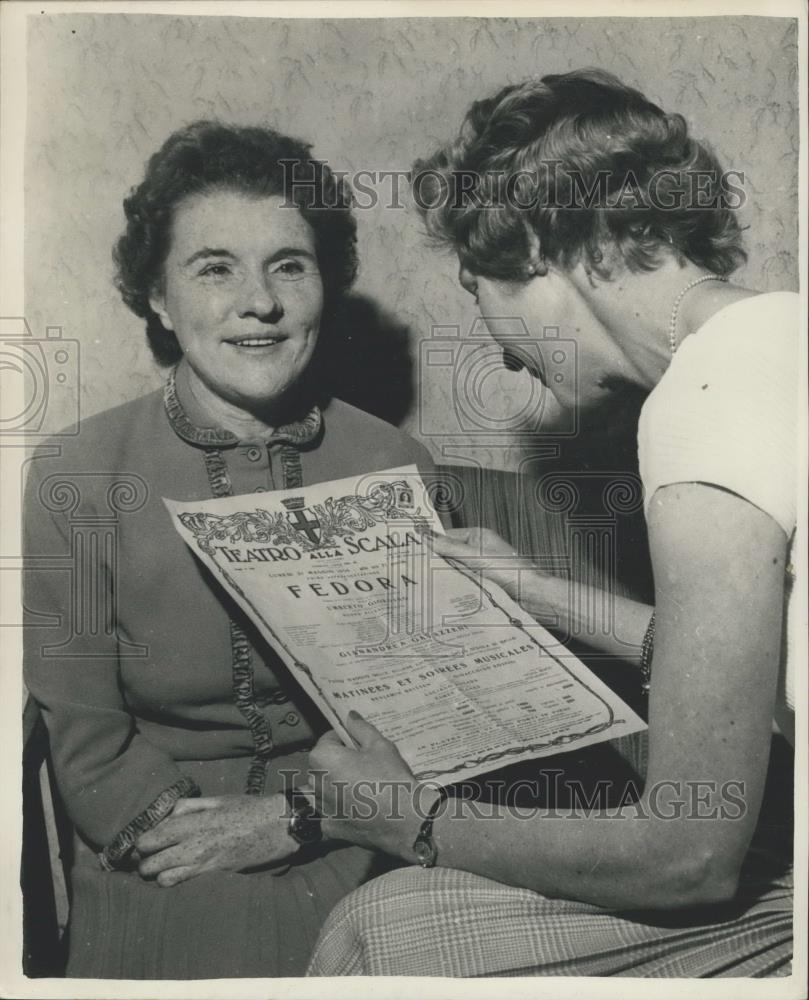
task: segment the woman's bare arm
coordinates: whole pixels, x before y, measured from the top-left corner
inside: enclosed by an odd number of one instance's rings
[[[650,605],[536,569],[530,558],[517,555],[509,544],[492,530],[479,528],[452,529],[432,540],[433,548],[440,555],[460,561],[463,565],[498,583],[537,621],[566,638],[571,638],[591,646],[594,650],[632,662],[639,659],[640,647],[653,610]]]
[[[618,908],[670,908],[729,899],[735,891],[739,870],[755,826],[766,773],[780,646],[786,536],[771,517],[737,496],[699,483],[662,488],[653,499],[649,520],[658,620],[649,721],[650,758],[646,785],[639,805],[572,818],[542,811],[527,819],[504,807],[491,819],[476,818],[474,804],[465,804],[458,819],[447,813],[436,821],[434,835],[440,863],[553,896],[572,898]],[[370,740],[357,751],[328,744],[314,752],[315,765],[346,781],[379,778],[379,759],[390,754],[390,745],[381,738]],[[373,820],[333,821],[331,834],[378,846],[411,860],[414,822],[385,822],[384,816]],[[327,781],[323,807],[329,808]]]

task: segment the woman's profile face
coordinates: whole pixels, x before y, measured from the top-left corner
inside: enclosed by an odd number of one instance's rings
[[[611,391],[608,387],[611,379],[620,378],[625,372],[625,361],[621,350],[577,292],[573,283],[560,269],[551,268],[548,274],[525,282],[507,282],[476,275],[462,260],[458,278],[463,288],[472,295],[492,337],[504,351],[522,363],[531,375],[543,383],[563,409],[590,409],[600,404]],[[526,336],[514,338],[514,319],[522,321]]]
[[[317,341],[323,303],[323,286],[317,261],[314,233],[297,209],[283,207],[282,196],[255,197],[233,190],[215,190],[187,196],[174,210],[171,245],[164,269],[163,289],[150,300],[165,327],[174,331],[188,365],[207,388],[226,401],[250,412],[279,400],[299,379],[312,357]]]

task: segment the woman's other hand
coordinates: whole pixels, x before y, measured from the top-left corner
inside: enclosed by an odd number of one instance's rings
[[[169,816],[137,839],[136,848],[140,860],[139,873],[145,878],[154,878],[162,887],[169,887],[208,871],[237,871],[280,862],[295,852],[299,845],[288,833],[287,804],[284,795],[277,794],[265,797],[237,795],[179,800]]]
[[[315,804],[323,817],[323,831],[326,836],[381,850],[409,861],[415,860],[411,849],[424,814],[438,795],[436,787],[419,783],[393,743],[385,738],[371,723],[352,711],[346,720],[345,727],[357,745],[356,749],[345,746],[335,732],[330,731],[323,735],[309,755],[309,785],[314,791]]]
[[[434,552],[457,563],[472,573],[499,584],[519,605],[539,622],[550,628],[569,629],[570,594],[568,579],[540,571],[529,557],[521,556],[512,545],[492,530],[480,527],[448,529],[444,535],[428,535],[429,542]]]
[[[535,571],[529,561],[519,555],[511,545],[494,531],[480,527],[448,529],[444,535],[437,534],[429,536],[431,548],[438,554],[457,562],[470,571],[482,573],[484,577],[497,583],[513,597],[517,598],[520,569]]]

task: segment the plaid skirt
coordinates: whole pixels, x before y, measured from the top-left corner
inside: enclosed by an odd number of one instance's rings
[[[662,913],[641,915],[616,912],[580,902],[547,898],[527,890],[512,888],[466,872],[452,869],[410,867],[387,874],[354,891],[337,906],[323,928],[307,973],[312,976],[377,975],[469,977],[497,976],[761,977],[790,975],[792,951],[792,871],[757,890],[749,884],[747,898],[737,898],[732,904],[683,914]]]
[[[321,930],[307,973],[312,976],[433,976],[456,977],[604,976],[688,978],[790,976],[793,944],[792,793],[791,751],[774,744],[759,822],[740,877],[739,890],[732,902],[687,910],[631,912],[612,910],[579,901],[547,898],[533,891],[511,887],[464,871],[445,868],[405,867],[373,880],[342,899]],[[645,741],[635,740],[628,749],[640,752],[632,767],[645,768]],[[602,760],[607,750],[597,749]]]

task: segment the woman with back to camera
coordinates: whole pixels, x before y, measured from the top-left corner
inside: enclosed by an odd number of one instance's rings
[[[75,437],[62,437],[33,459],[27,487],[25,604],[34,617],[26,635],[26,681],[46,720],[59,792],[76,833],[71,885],[68,976],[103,978],[199,978],[302,975],[321,922],[339,898],[373,873],[374,852],[320,841],[300,796],[284,797],[283,770],[299,770],[325,722],[282,665],[175,533],[161,497],[186,500],[298,487],[415,462],[429,467],[428,454],[405,434],[329,395],[318,376],[318,338],[356,275],[356,229],[348,191],[307,145],[266,128],[230,126],[203,120],[174,133],[150,160],[145,178],[125,201],[127,227],[117,245],[118,283],[125,302],[145,323],[156,361],[172,367],[165,388],[82,422]],[[124,501],[117,511],[117,547],[102,550],[98,577],[73,581],[86,596],[96,584],[101,605],[88,606],[115,638],[113,645],[89,641],[94,622],[82,620],[81,650],[71,639],[70,575],[40,568],[42,558],[70,557],[72,516],[104,540],[117,495]]]
[[[764,799],[773,719],[791,739],[797,610],[789,607],[796,517],[798,296],[790,292],[758,293],[730,280],[744,256],[731,192],[712,153],[690,136],[683,117],[665,112],[605,72],[581,71],[516,85],[472,105],[457,140],[415,168],[429,232],[459,255],[461,284],[474,296],[484,317],[523,317],[531,332],[553,325],[578,342],[578,381],[556,384],[547,358],[548,387],[565,407],[597,405],[618,381],[648,390],[638,429],[639,460],[655,585],[655,607],[613,597],[614,630],[575,618],[608,602],[572,600],[568,582],[527,566],[516,572],[513,549],[484,529],[456,530],[434,541],[436,552],[499,582],[537,619],[602,639],[598,651],[625,657],[619,637],[639,649],[640,682],[648,683],[648,766],[638,802],[562,816],[540,808],[528,819],[501,805],[494,820],[479,818],[469,803],[446,805],[434,791],[432,830],[415,803],[406,820],[324,819],[326,831],[430,867],[409,867],[376,879],[338,904],[321,935],[310,974],[753,976],[788,974],[792,940],[791,827]],[[356,751],[326,734],[311,755],[312,765],[337,779],[413,780],[394,748],[363,720],[355,721]],[[463,205],[450,195],[460,176],[476,185]],[[334,809],[334,791],[327,780],[318,786],[323,813]]]

